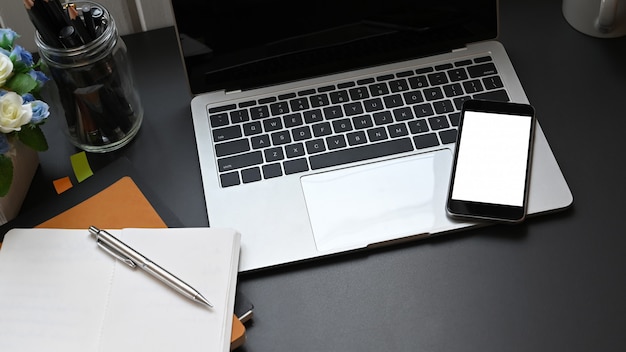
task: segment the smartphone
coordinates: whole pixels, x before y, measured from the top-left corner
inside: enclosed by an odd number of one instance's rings
[[[536,122],[535,111],[532,105],[478,100],[470,100],[465,102],[462,109],[454,160],[446,207],[451,216],[473,219],[510,222],[519,222],[525,219],[526,214],[533,141]]]

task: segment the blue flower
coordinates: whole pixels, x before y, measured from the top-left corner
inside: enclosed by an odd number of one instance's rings
[[[40,100],[35,100],[30,103],[32,108],[32,117],[29,123],[38,124],[40,123],[50,115],[49,111],[49,107],[48,104]]]
[[[37,82],[37,86],[40,87],[49,80],[49,77],[42,72],[43,71],[32,70],[27,73]]]
[[[31,67],[34,63],[32,55],[30,52],[19,45],[15,45],[9,56],[16,63],[21,63],[25,65],[27,67]]]
[[[23,94],[22,97],[24,104],[32,102],[35,100],[34,96],[30,93],[25,93],[27,94]]]
[[[7,136],[3,133],[0,133],[0,154],[3,154],[9,151],[10,148]]]
[[[13,45],[15,39],[20,36],[17,33],[10,29],[6,29],[0,28],[0,47],[9,50]]]

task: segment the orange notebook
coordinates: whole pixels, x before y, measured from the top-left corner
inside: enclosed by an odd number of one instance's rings
[[[55,228],[86,229],[93,225],[105,229],[140,228],[165,228],[167,225],[130,176],[124,176],[99,192],[74,206],[47,220],[34,227],[41,228]],[[241,346],[245,340],[245,327],[237,317],[233,315],[233,323],[231,339],[231,350]]]

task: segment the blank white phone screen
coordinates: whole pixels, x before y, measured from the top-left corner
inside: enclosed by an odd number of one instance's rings
[[[532,117],[515,115],[470,111],[466,111],[461,132],[455,178],[452,193],[452,199],[458,200],[515,206],[523,206],[527,163]]]

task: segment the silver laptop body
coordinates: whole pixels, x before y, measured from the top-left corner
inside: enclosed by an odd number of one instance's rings
[[[230,163],[223,155],[217,156],[215,144],[222,142],[211,117],[227,106],[246,109],[250,101],[272,103],[272,96],[294,97],[293,92],[325,92],[328,87],[346,87],[345,82],[372,82],[372,77],[402,78],[409,72],[416,77],[428,67],[453,69],[464,63],[477,63],[485,57],[490,57],[510,101],[522,103],[529,102],[503,46],[495,40],[485,40],[435,55],[252,89],[230,91],[220,90],[195,95],[191,103],[192,113],[209,222],[212,227],[233,227],[242,232],[240,266],[241,272],[276,266],[361,249],[444,234],[480,225],[475,223],[456,221],[446,216],[445,203],[455,143],[445,143],[443,135],[439,135],[440,145],[417,147],[419,132],[413,133],[415,125],[407,125],[408,135],[398,137],[413,148],[390,155],[379,155],[375,146],[368,149],[367,158],[346,163],[330,162],[329,166],[316,159],[315,152],[299,156],[306,161],[307,170],[288,174],[288,149],[294,143],[277,145],[285,154],[276,163],[280,177],[267,176],[263,166],[237,162]],[[532,216],[567,208],[574,200],[540,126],[537,127],[532,165],[528,212]],[[271,156],[254,145],[233,155],[262,155],[264,165],[269,163]],[[437,134],[430,118],[443,116],[448,124],[454,124],[452,115],[436,113],[422,119],[432,134]],[[322,154],[333,152],[331,139],[319,138],[324,142]],[[349,142],[358,121],[352,116],[353,129],[342,134]],[[429,99],[422,89],[423,103],[434,104],[438,98]],[[296,127],[286,128],[295,139]],[[421,119],[415,116],[403,123]],[[243,131],[241,138],[252,138]],[[538,110],[538,122],[544,118]],[[286,114],[277,116],[285,121]],[[301,146],[310,147],[303,140]]]

